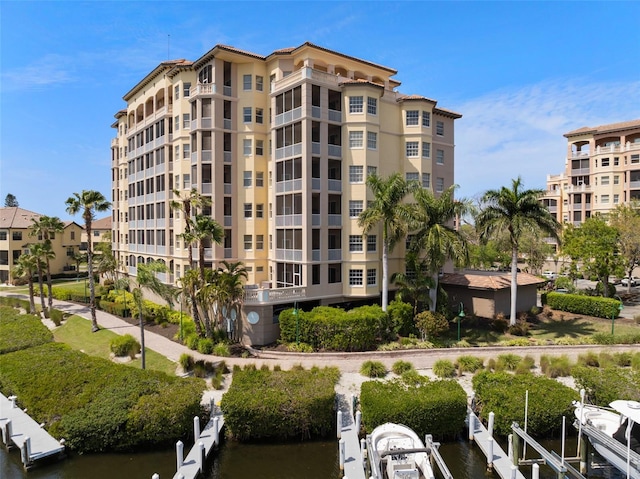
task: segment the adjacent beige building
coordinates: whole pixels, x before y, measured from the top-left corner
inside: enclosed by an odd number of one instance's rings
[[[636,120],[593,127],[584,127],[564,134],[567,139],[567,156],[564,173],[547,176],[547,190],[543,200],[550,210],[561,223],[580,224],[595,213],[605,214],[620,204],[629,204],[631,200],[640,200],[640,119]]]
[[[97,220],[93,220],[91,225],[92,235],[92,245],[109,240],[110,241],[112,226],[112,220],[111,215]],[[81,237],[81,251],[87,251],[88,241],[87,233],[83,225],[83,229]]]
[[[397,171],[437,193],[454,184],[454,121],[462,116],[440,107],[430,97],[401,94],[394,69],[305,42],[298,47],[279,50],[265,56],[218,44],[196,61],[176,60],[161,63],[123,96],[127,106],[115,115],[116,136],[112,141],[112,233],[115,255],[126,272],[135,277],[137,264],[153,260],[165,261],[170,272],[162,279],[176,285],[188,266],[188,252],[179,235],[184,231],[184,218],[169,206],[177,189],[183,198],[193,188],[213,201],[204,211],[225,227],[223,245],[207,245],[203,259],[193,247],[193,258],[215,268],[220,260],[243,261],[249,272],[243,316],[245,340],[260,345],[278,338],[277,313],[296,302],[303,307],[378,299],[381,289],[381,229],[363,238],[356,218],[373,198],[365,185],[368,174],[385,177]],[[404,268],[404,247],[400,244],[390,256],[390,272]]]
[[[17,207],[5,207],[0,209],[0,283],[11,282],[11,272],[21,254],[28,254],[30,245],[42,242],[42,238],[37,236],[31,236],[33,220],[37,220],[43,215]],[[64,232],[60,233],[55,233],[50,236],[52,248],[56,256],[50,261],[51,273],[58,274],[75,271],[76,265],[74,258],[75,254],[79,252],[81,241],[82,227],[74,222],[65,222]]]

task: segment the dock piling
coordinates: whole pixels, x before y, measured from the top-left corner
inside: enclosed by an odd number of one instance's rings
[[[493,433],[495,417],[495,413],[494,412],[490,412],[489,414],[488,421],[488,426],[487,428],[489,436],[493,437]]]
[[[7,448],[10,446],[11,441],[10,441],[12,433],[12,422],[11,420],[7,420],[4,425],[2,429],[2,436],[3,442]]]
[[[182,467],[184,460],[184,446],[183,442],[179,440],[176,444],[176,452],[177,466],[177,470],[178,470]]]
[[[214,446],[218,446],[220,442],[219,435],[219,419],[216,415],[213,420],[213,424]]]
[[[200,438],[200,420],[198,416],[195,416],[193,420],[194,424],[194,443],[197,443],[199,438]]]
[[[536,463],[534,463],[532,467],[532,479],[539,479],[540,475],[539,469],[540,469],[538,464]]]
[[[152,479],[160,479],[160,477],[158,473],[154,473],[152,476]]]
[[[359,433],[361,424],[361,418],[362,414],[361,411],[357,410],[355,414],[355,429],[356,433]]]
[[[339,442],[339,458],[340,470],[342,471],[344,470],[345,458],[345,441],[342,437]]]
[[[337,438],[339,438],[340,440],[342,433],[342,423],[343,425],[342,416],[342,411],[338,411],[337,414]]]
[[[199,461],[199,469],[202,474],[204,471],[205,464],[206,460],[206,455],[204,443],[200,441],[199,440],[198,445],[200,453],[198,457]]]
[[[469,409],[468,420],[469,435],[468,437],[470,441],[474,441],[475,420],[475,415],[471,409]]]
[[[494,452],[493,454],[494,439],[490,436],[487,440],[488,447],[487,458],[487,470],[492,472],[493,468],[493,464]]]
[[[24,441],[23,445],[21,449],[21,455],[23,464],[25,467],[29,466],[31,453],[31,439],[28,435],[24,439]]]

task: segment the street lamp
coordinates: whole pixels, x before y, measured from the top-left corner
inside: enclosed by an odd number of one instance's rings
[[[458,325],[457,332],[457,341],[459,342],[461,338],[461,322],[462,320],[465,316],[464,310],[464,306],[462,302],[460,302],[459,307],[459,312],[457,316],[457,321]]]
[[[618,295],[614,295],[614,299],[618,299],[619,302],[618,309],[620,313],[624,308],[622,300]],[[614,334],[614,329],[616,313],[612,311],[612,328],[611,333],[613,337]]]

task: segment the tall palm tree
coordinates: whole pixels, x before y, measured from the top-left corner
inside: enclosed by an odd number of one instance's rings
[[[41,237],[44,242],[51,245],[51,240],[55,233],[62,233],[64,230],[64,223],[57,217],[50,217],[45,215],[38,218],[32,218],[32,224],[30,233],[30,236],[34,236]],[[50,259],[48,256],[45,260],[46,264],[46,273],[48,293],[48,303],[49,311],[52,307],[53,303]]]
[[[469,263],[469,253],[467,240],[461,232],[453,228],[453,221],[465,215],[469,209],[468,202],[454,199],[454,193],[457,186],[453,185],[445,190],[439,197],[435,197],[430,189],[419,189],[414,193],[415,203],[414,217],[410,226],[414,232],[412,246],[418,255],[424,253],[424,257],[427,268],[433,279],[433,287],[430,291],[430,310],[434,312],[436,308],[439,272],[449,258],[459,265],[465,265]]]
[[[184,197],[177,188],[173,190],[173,196],[178,199],[170,201],[170,207],[174,210],[181,211],[183,215],[185,223],[184,228],[183,239],[186,243],[188,239],[192,241],[190,236],[193,224],[191,217],[193,213],[197,212],[197,209],[211,204],[210,198],[202,195],[198,192],[196,188],[192,188]],[[193,267],[192,249],[189,247],[188,251],[190,267]]]
[[[186,299],[191,309],[192,317],[195,325],[196,333],[200,336],[202,336],[203,330],[203,326],[198,307],[198,300],[196,292],[201,289],[202,284],[198,270],[190,269],[185,271],[183,276],[179,280],[181,287],[181,296]]]
[[[488,190],[483,196],[484,207],[476,218],[476,226],[480,233],[481,240],[485,241],[489,238],[502,233],[507,233],[511,250],[511,295],[510,324],[514,325],[516,321],[517,289],[517,261],[520,238],[525,232],[538,233],[542,231],[549,236],[558,239],[560,225],[555,218],[539,200],[545,191],[537,189],[523,190],[521,178],[513,179],[511,188],[503,187],[499,190]]]
[[[100,192],[92,190],[82,190],[81,193],[75,193],[65,201],[67,206],[66,210],[69,214],[74,215],[81,212],[84,222],[85,231],[87,235],[87,258],[90,294],[90,307],[92,322],[92,331],[95,332],[99,330],[96,316],[95,293],[95,285],[93,273],[92,223],[96,212],[104,212],[110,210],[111,204]]]
[[[221,303],[218,310],[221,315],[223,308],[232,319],[234,315],[238,319],[234,321],[233,327],[230,331],[233,339],[239,338],[241,320],[239,320],[244,299],[244,283],[248,276],[246,268],[242,262],[234,262],[230,263],[225,260],[221,261],[222,267],[218,268],[219,273],[217,277],[217,286]],[[218,323],[220,328],[222,319]]]
[[[372,202],[358,217],[358,224],[363,230],[363,234],[367,235],[375,226],[382,222],[382,310],[386,311],[388,303],[388,256],[398,242],[406,236],[409,222],[412,216],[412,208],[404,202],[405,197],[419,188],[419,184],[415,182],[407,182],[400,173],[396,173],[385,179],[372,175],[367,178],[367,185],[373,194],[374,198]]]
[[[40,295],[42,311],[45,317],[50,317],[45,303],[44,282],[44,271],[48,262],[55,257],[55,254],[50,243],[38,243],[30,246],[30,254],[35,257],[40,291]]]
[[[413,316],[417,316],[419,307],[424,304],[430,304],[430,292],[433,285],[433,281],[426,260],[420,259],[417,253],[409,251],[406,256],[406,272],[396,272],[391,277],[391,282],[398,287],[397,298],[405,302],[410,302],[413,307]]]
[[[34,285],[33,280],[38,268],[38,259],[31,254],[22,254],[18,259],[16,264],[12,272],[12,277],[17,278],[26,277],[28,283],[29,295],[30,313],[35,315],[36,311],[34,296]]]

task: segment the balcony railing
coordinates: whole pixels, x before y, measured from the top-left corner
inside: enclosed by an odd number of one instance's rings
[[[280,181],[276,182],[276,193],[283,193],[293,191],[298,191],[302,189],[302,179],[294,179],[292,180]]]
[[[276,215],[276,227],[297,226],[302,226],[302,214],[293,214],[291,215]]]
[[[274,122],[276,127],[299,119],[302,117],[302,107],[299,107],[292,110],[276,115]]]
[[[328,190],[334,192],[341,192],[342,190],[342,180],[336,179],[329,179],[328,182]]]
[[[328,155],[331,156],[336,157],[340,157],[342,156],[341,149],[341,145],[337,145],[329,144],[328,147]]]
[[[319,214],[312,214],[312,226],[320,226],[321,224],[321,215]]]
[[[286,249],[275,249],[276,256],[276,260],[287,261],[302,261],[302,250]]]
[[[281,159],[289,157],[301,155],[302,153],[302,143],[295,143],[297,144],[290,145],[276,149],[276,159]]]
[[[342,226],[342,215],[340,214],[329,214],[328,217],[328,225],[331,226]]]
[[[328,260],[331,261],[339,261],[342,259],[341,256],[342,250],[340,249],[329,249],[328,252]]]

